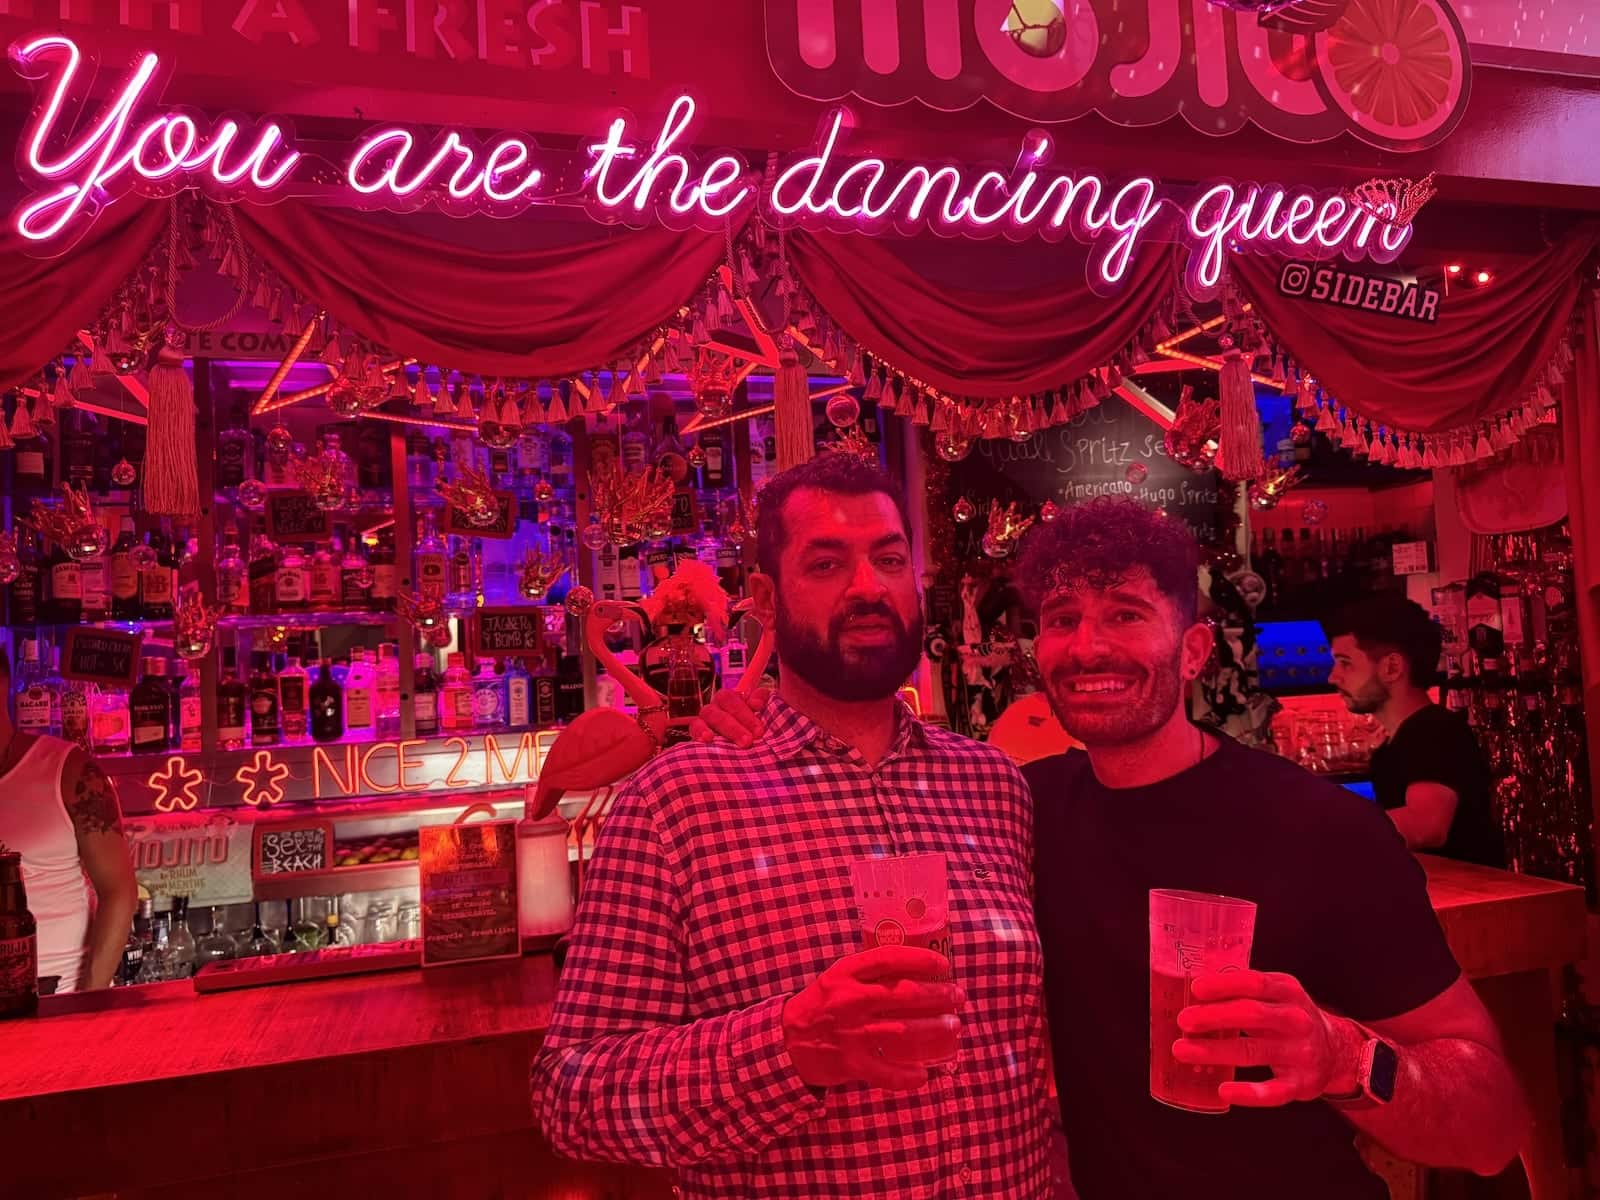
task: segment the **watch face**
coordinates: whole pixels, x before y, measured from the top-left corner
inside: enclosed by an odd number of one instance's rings
[[[1368,1085],[1369,1092],[1374,1099],[1384,1103],[1392,1101],[1394,1095],[1398,1071],[1398,1059],[1395,1050],[1386,1042],[1379,1040],[1375,1043]]]

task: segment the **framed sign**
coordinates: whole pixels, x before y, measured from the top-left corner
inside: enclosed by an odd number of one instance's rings
[[[61,659],[61,675],[67,679],[106,684],[125,688],[133,685],[137,678],[143,634],[71,627],[66,633]]]
[[[324,871],[333,866],[333,826],[330,821],[313,819],[257,825],[255,832],[253,859],[254,875],[258,878],[277,875]]]
[[[676,534],[693,534],[699,530],[699,521],[695,493],[688,489],[681,489],[674,492],[672,499],[671,522],[671,531]]]
[[[479,526],[470,522],[462,510],[454,506],[446,506],[442,528],[443,533],[465,537],[477,537],[498,540],[509,539],[514,536],[519,516],[519,507],[515,494],[504,492],[495,492],[497,515],[494,523],[488,526]]]
[[[521,953],[517,903],[516,820],[495,820],[424,827],[420,830],[420,866],[422,961],[423,967],[516,956]]]
[[[1392,555],[1393,563],[1393,573],[1398,576],[1428,573],[1431,568],[1429,560],[1429,543],[1425,540],[1394,543]]]
[[[270,492],[264,505],[269,536],[276,541],[328,541],[332,535],[332,514],[318,507],[309,493],[298,491]]]
[[[124,823],[125,838],[138,882],[155,897],[187,896],[192,908],[248,902],[253,898],[251,863],[253,826],[220,812],[169,815],[157,820],[133,818]]]
[[[476,610],[469,629],[469,647],[474,655],[485,657],[515,656],[520,657],[541,657],[544,652],[543,616],[540,608],[530,607],[487,607]]]

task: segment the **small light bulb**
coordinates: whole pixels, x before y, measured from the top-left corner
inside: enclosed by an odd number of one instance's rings
[[[1447,264],[1446,271],[1451,275],[1458,275],[1462,273],[1463,268],[1461,264],[1457,263]]]
[[[1487,285],[1493,277],[1489,271],[1484,270],[1477,273],[1476,278],[1476,282],[1480,285]]]

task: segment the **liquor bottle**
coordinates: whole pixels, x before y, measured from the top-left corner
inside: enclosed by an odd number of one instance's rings
[[[559,687],[557,677],[549,671],[547,664],[539,664],[539,668],[533,676],[533,713],[535,726],[542,729],[552,727],[558,723],[559,715]]]
[[[718,428],[701,434],[698,439],[698,445],[705,455],[705,463],[701,470],[701,489],[708,491],[718,491],[729,486],[723,432]]]
[[[249,590],[247,570],[237,534],[230,530],[224,534],[215,565],[217,604],[224,614],[243,613],[249,611]]]
[[[256,517],[253,523],[247,564],[249,605],[249,611],[260,616],[277,612],[277,587],[278,557],[276,548],[267,536],[265,518]]]
[[[464,654],[453,652],[447,655],[446,666],[439,695],[440,727],[443,732],[454,733],[469,730],[472,726],[473,704],[471,682],[464,664]]]
[[[293,645],[286,665],[279,675],[280,722],[284,741],[301,742],[307,737],[309,725],[309,700],[310,678],[298,653],[298,645]]]
[[[254,441],[250,432],[246,407],[238,402],[230,405],[225,420],[225,427],[217,434],[216,469],[216,486],[233,496],[245,479],[254,477]]]
[[[278,560],[275,582],[275,603],[277,612],[302,610],[307,607],[309,592],[309,582],[305,558],[301,547],[292,543],[282,547]]]
[[[91,748],[89,698],[89,685],[80,680],[64,680],[60,692],[61,736],[87,750]]]
[[[427,435],[419,430],[406,435],[406,471],[408,488],[415,494],[425,494],[431,491],[435,483],[434,464],[431,442]]]
[[[366,491],[385,491],[393,487],[393,476],[390,452],[389,425],[374,421],[360,422],[354,440],[356,467],[356,479],[358,487]]]
[[[251,656],[252,670],[248,683],[249,701],[249,717],[251,744],[258,747],[278,744],[282,738],[279,687],[279,678],[272,672],[270,655],[263,651],[254,651]]]
[[[447,588],[447,549],[444,539],[439,536],[434,514],[430,510],[422,515],[419,540],[415,553],[413,577],[418,595],[425,600],[444,601]]]
[[[520,659],[513,658],[508,661],[505,671],[506,703],[506,725],[513,730],[529,728],[532,718],[532,678]]]
[[[645,467],[650,449],[650,437],[644,426],[645,419],[641,405],[630,404],[624,416],[624,431],[621,438],[621,465],[624,472],[632,472]]]
[[[440,711],[440,686],[432,654],[420,653],[415,656],[414,664],[415,668],[413,684],[413,713],[415,736],[420,737],[430,737],[438,734]]]
[[[19,731],[46,736],[52,732],[52,697],[44,682],[44,675],[40,659],[40,642],[36,639],[23,639],[21,657],[15,685],[15,725]]]
[[[716,553],[716,568],[719,581],[725,590],[731,590],[731,594],[737,595],[742,593],[742,569],[739,546],[733,539],[725,539],[718,545]]]
[[[370,737],[374,729],[374,697],[376,681],[375,672],[365,650],[354,650],[351,657],[351,665],[344,683],[345,729],[353,737]]]
[[[350,611],[361,611],[370,608],[370,590],[372,582],[372,573],[362,549],[360,538],[346,532],[343,541],[343,551],[339,561],[340,581],[339,608]]]
[[[625,602],[637,602],[642,596],[641,577],[641,546],[634,544],[618,548],[618,568],[620,576],[621,599]]]
[[[179,749],[187,753],[198,752],[202,747],[203,698],[198,669],[184,665],[178,688],[178,721]]]
[[[312,738],[318,742],[330,742],[340,738],[344,731],[344,699],[341,688],[333,676],[330,659],[324,657],[321,661],[317,678],[310,688],[310,729]]]
[[[1255,565],[1258,572],[1267,583],[1267,598],[1266,605],[1269,610],[1276,609],[1281,602],[1284,584],[1284,560],[1277,546],[1277,531],[1270,529],[1263,531],[1263,544],[1259,560]]]
[[[238,674],[235,647],[227,646],[222,649],[222,668],[216,689],[217,734],[220,747],[226,750],[242,749],[246,743],[249,702],[248,690]]]
[[[558,657],[555,681],[556,687],[556,699],[554,723],[568,723],[580,716],[584,710],[584,693],[581,656],[574,654],[565,654]]]
[[[18,573],[10,586],[10,624],[17,627],[33,627],[41,622],[44,599],[44,570],[40,561],[36,534],[22,529],[17,536]]]
[[[53,736],[62,737],[62,697],[66,686],[60,670],[62,647],[58,645],[50,649],[43,662],[43,685],[50,697],[51,709],[50,732]]]
[[[197,957],[197,944],[188,922],[188,908],[189,900],[187,896],[173,896],[168,921],[168,939],[165,976],[169,979],[182,979],[191,977],[195,973]]]
[[[616,546],[607,540],[597,552],[597,582],[600,599],[613,601],[621,599],[622,580],[619,554]]]
[[[110,614],[109,554],[105,551],[101,551],[81,560],[80,568],[82,603],[82,619],[87,622],[96,622],[106,620]]]
[[[60,428],[62,465],[61,470],[61,481],[85,490],[93,483],[97,425],[92,414],[84,410],[63,410],[57,417]]]
[[[309,564],[307,592],[308,606],[315,611],[329,611],[338,607],[342,593],[341,579],[342,541],[336,534],[330,543],[317,545],[313,553]]]
[[[368,606],[375,611],[384,612],[391,611],[395,608],[398,586],[399,571],[397,566],[393,530],[389,528],[380,532],[378,544],[368,557],[371,573],[371,583]]]
[[[49,439],[45,431],[40,429],[34,437],[21,440],[15,444],[14,476],[19,489],[37,490],[46,487],[50,478],[50,450]],[[20,395],[17,400],[18,404],[26,403]]]
[[[20,852],[5,850],[0,852],[0,1019],[27,1017],[36,1014],[38,1005],[37,975],[38,967],[36,920],[28,907]]]
[[[400,694],[401,687],[398,651],[395,643],[380,644],[375,675],[375,720],[377,733],[381,737],[397,737],[401,730]]]
[[[101,683],[90,696],[90,733],[96,754],[102,756],[129,752],[131,740],[131,717],[127,690]]]
[[[147,621],[170,621],[174,614],[176,575],[176,557],[169,541],[160,531],[152,531],[147,538],[148,547],[156,557],[138,569],[143,619]]]
[[[153,902],[148,895],[141,895],[128,938],[125,944],[122,961],[118,974],[118,983],[127,986],[138,982],[143,970],[144,959],[148,949],[152,947],[154,938]]]
[[[210,910],[210,926],[208,932],[196,940],[196,955],[197,969],[209,963],[234,958],[236,953],[236,941],[226,930],[226,909],[221,906],[212,906]]]
[[[169,947],[170,925],[168,914],[152,914],[150,918],[149,937],[144,943],[141,963],[133,982],[141,985],[161,982],[169,978]]]
[[[478,673],[472,681],[473,727],[479,729],[499,729],[506,725],[506,701],[503,680],[493,661],[486,659],[478,663]]]
[[[279,943],[263,923],[261,902],[257,901],[253,907],[253,919],[251,927],[235,941],[235,956],[241,958],[270,956],[280,952]]]
[[[47,564],[48,578],[46,585],[46,599],[42,617],[44,624],[73,625],[81,623],[83,612],[83,599],[81,565],[69,555],[61,544],[52,542]]]
[[[291,902],[291,924],[287,930],[284,951],[296,953],[316,950],[327,944],[328,925],[325,912],[318,912],[327,908],[329,902],[323,898],[297,897]]]
[[[448,562],[448,574],[446,594],[446,604],[453,608],[469,608],[476,605],[477,595],[473,554],[468,538],[451,538],[451,549]]]
[[[166,659],[158,656],[145,656],[142,660],[143,675],[130,692],[129,701],[132,726],[131,747],[134,753],[163,752],[170,748],[172,707],[171,693],[165,678]]]

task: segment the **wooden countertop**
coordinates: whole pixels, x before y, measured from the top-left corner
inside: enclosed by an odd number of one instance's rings
[[[1553,968],[1584,959],[1586,910],[1584,891],[1575,886],[1426,855],[1417,856],[1427,875],[1430,898],[1452,951],[1469,979],[1478,979]]]
[[[415,968],[198,995],[186,981],[43,1000],[41,1019],[0,1023],[0,1100],[287,1064],[304,1061],[520,1034],[541,1034],[548,1025],[555,988],[554,964],[547,953],[517,959],[423,970]]]

